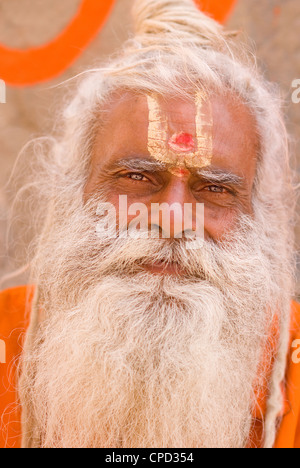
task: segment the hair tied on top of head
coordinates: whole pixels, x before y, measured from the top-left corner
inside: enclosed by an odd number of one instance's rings
[[[199,10],[193,0],[135,0],[132,11],[136,35],[139,41],[146,45],[153,45],[154,42],[162,43],[164,36],[168,41],[174,35],[174,41],[179,40],[185,42],[192,43],[197,46],[204,47],[212,47],[216,49],[224,48],[224,39],[236,34],[232,32],[226,32],[220,24]]]

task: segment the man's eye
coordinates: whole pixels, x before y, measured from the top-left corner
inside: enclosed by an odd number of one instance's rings
[[[214,185],[206,187],[207,190],[214,193],[226,193],[227,191],[224,187],[216,185]]]
[[[135,181],[147,181],[148,179],[146,177],[139,173],[128,173],[130,174],[126,174],[125,177]]]

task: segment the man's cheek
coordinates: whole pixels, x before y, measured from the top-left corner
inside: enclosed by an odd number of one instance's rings
[[[235,229],[239,219],[240,213],[237,209],[233,208],[227,208],[214,206],[204,203],[204,219],[205,239],[212,239],[216,241],[221,241],[223,237]]]
[[[123,232],[131,229],[136,230],[147,230],[149,225],[149,213],[151,213],[151,209],[149,204],[141,202],[136,202],[135,199],[126,195],[117,195],[115,194],[109,198],[112,209],[110,210],[115,213],[116,230],[119,234]]]

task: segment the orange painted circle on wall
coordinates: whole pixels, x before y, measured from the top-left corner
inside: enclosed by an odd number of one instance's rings
[[[53,79],[63,73],[82,53],[96,36],[102,27],[110,12],[116,0],[83,0],[77,13],[65,29],[56,37],[51,41],[43,45],[25,50],[14,49],[0,44],[0,79],[4,80],[7,84],[15,86],[25,86],[32,85]],[[237,0],[195,0],[197,5],[204,11],[208,13],[217,20],[222,22],[226,19]]]
[[[203,11],[207,13],[211,16],[218,21],[222,23],[227,20],[234,7],[238,0],[195,0],[198,7]]]
[[[13,49],[0,44],[0,78],[4,80],[7,84],[18,86],[30,85],[49,80],[59,75],[64,71],[80,56],[83,51],[95,37],[103,25],[110,12],[116,0],[82,0],[79,10],[65,29],[53,40],[43,45],[25,50]]]

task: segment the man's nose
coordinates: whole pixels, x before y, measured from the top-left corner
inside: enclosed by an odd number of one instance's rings
[[[199,231],[200,224],[203,224],[203,206],[200,207],[192,193],[186,180],[175,177],[160,193],[156,195],[152,201],[151,218],[151,226],[155,225],[160,231],[161,237],[174,239],[175,238],[189,237],[193,232]]]

